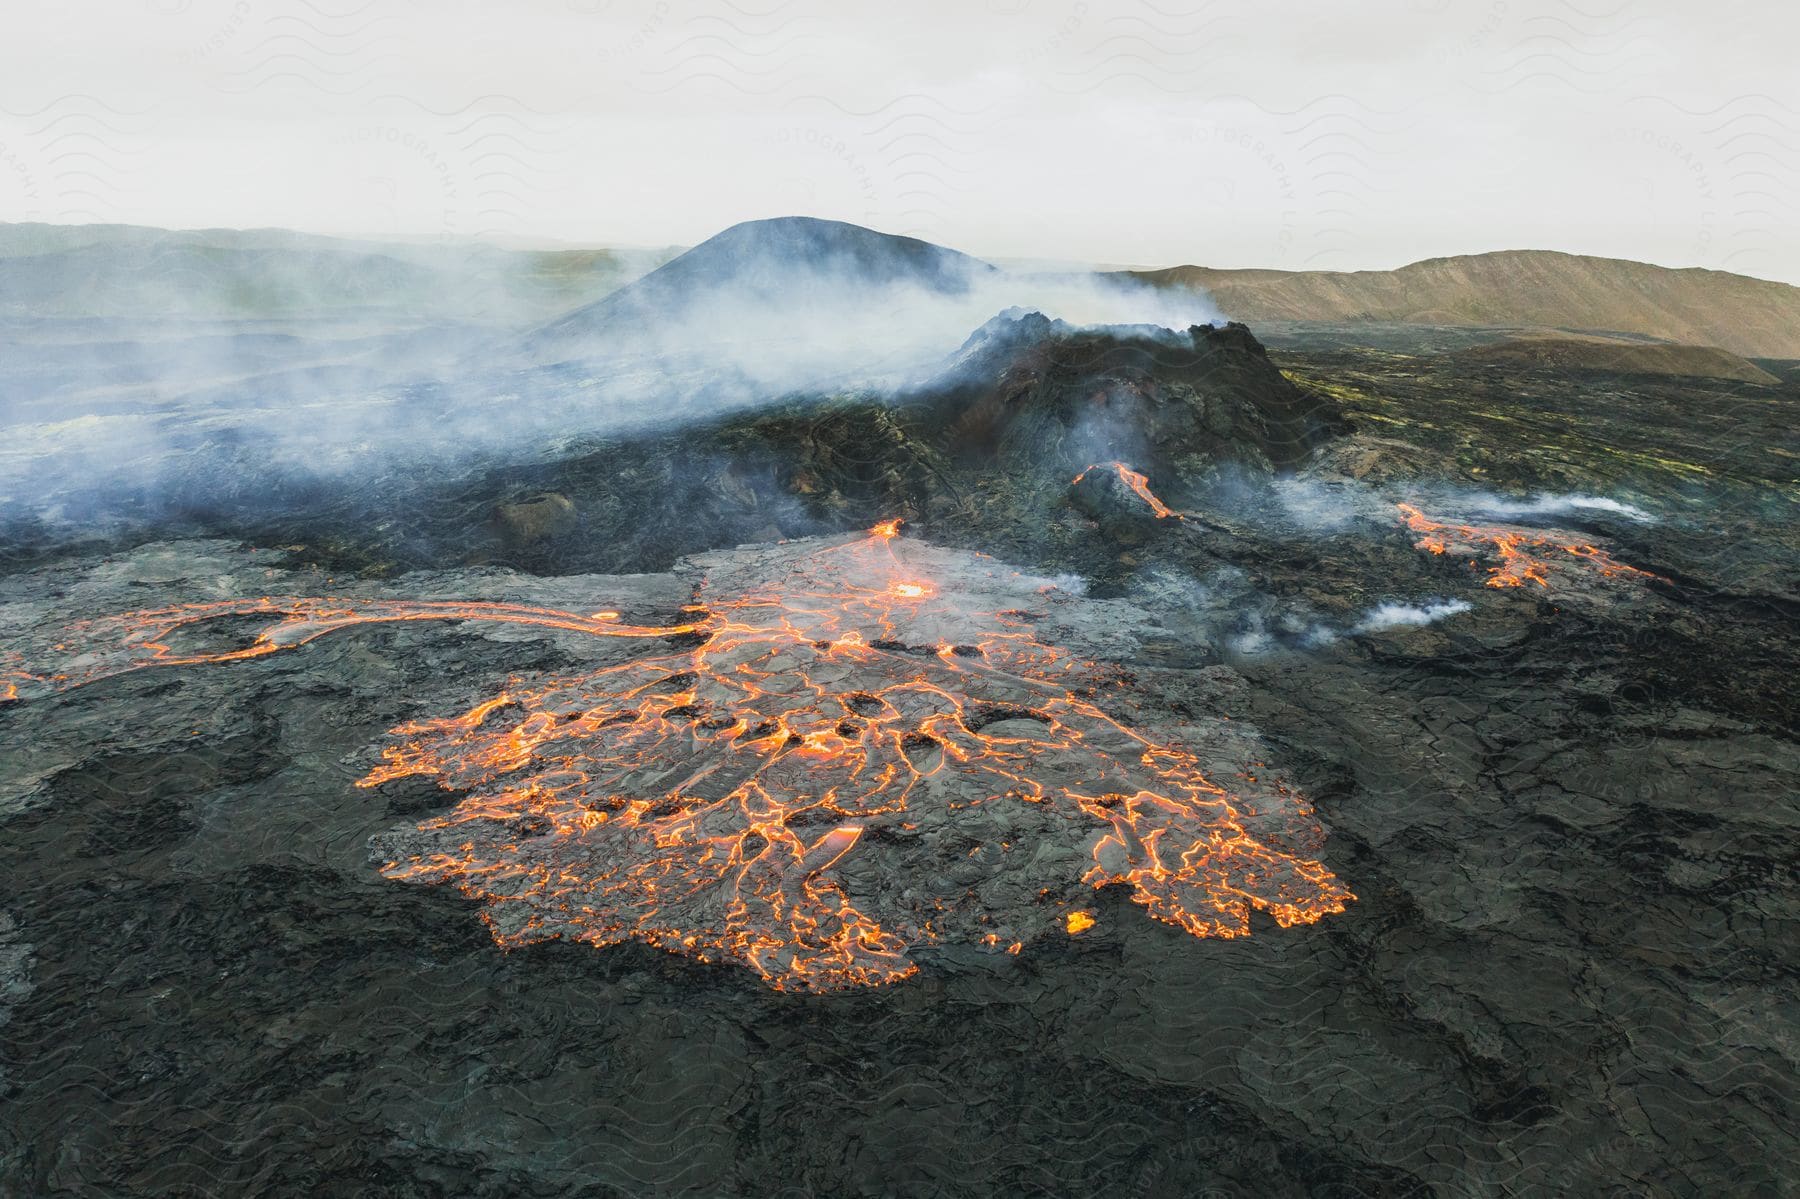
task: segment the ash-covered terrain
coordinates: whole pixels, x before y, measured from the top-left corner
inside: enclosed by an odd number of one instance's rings
[[[240,383],[132,416],[181,437],[146,439],[117,477],[64,470],[10,496],[0,607],[0,1177],[13,1192],[427,1194],[1241,1194],[1785,1193],[1795,1159],[1795,388],[1778,362],[1722,379],[1463,353],[1467,341],[1284,328],[1279,352],[1187,300],[1082,278],[1021,280],[942,249],[823,222],[736,228],[591,307],[456,351],[481,371],[357,381],[382,419],[329,463],[259,428]],[[412,407],[446,416],[418,445],[389,434]],[[307,386],[322,410],[356,412],[359,393]]]

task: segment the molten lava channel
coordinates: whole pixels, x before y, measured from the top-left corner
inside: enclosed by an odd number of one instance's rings
[[[1122,462],[1113,462],[1091,465],[1082,470],[1072,481],[1072,485],[1079,485],[1093,472],[1099,470],[1112,470],[1124,486],[1136,494],[1150,509],[1156,519],[1184,519],[1183,515],[1164,504],[1150,489],[1147,477],[1144,473],[1134,470]]]
[[[741,962],[777,989],[825,990],[890,982],[915,973],[914,947],[951,941],[1003,953],[1048,933],[1079,934],[1096,922],[1079,900],[1093,888],[1120,884],[1153,916],[1198,937],[1240,937],[1258,908],[1284,927],[1317,921],[1354,898],[1321,862],[1303,855],[1323,838],[1306,802],[1280,786],[1237,796],[1208,777],[1195,751],[1106,713],[1104,671],[1036,636],[1034,611],[955,611],[955,580],[932,576],[936,551],[897,540],[897,521],[848,542],[785,548],[766,570],[703,583],[683,621],[667,626],[625,625],[613,611],[587,615],[507,604],[269,598],[163,608],[75,626],[69,636],[104,639],[60,676],[14,675],[27,690],[66,687],[138,667],[235,661],[293,648],[337,629],[381,621],[462,620],[525,623],[601,637],[650,638],[648,654],[561,677],[517,680],[459,714],[401,725],[360,787],[418,775],[462,796],[447,814],[375,838],[382,873],[393,879],[453,885],[479,901],[495,940],[508,947],[560,936],[601,946],[636,940],[701,960]],[[222,616],[269,618],[243,647],[207,653],[169,648],[178,631]]]

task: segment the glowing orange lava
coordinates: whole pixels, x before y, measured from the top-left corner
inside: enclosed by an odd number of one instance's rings
[[[1157,519],[1183,519],[1182,514],[1170,508],[1151,492],[1145,475],[1120,462],[1094,464],[1087,467],[1072,480],[1072,484],[1079,484],[1093,471],[1099,469],[1110,469],[1116,472],[1121,481],[1141,498],[1151,509]]]
[[[1285,926],[1315,922],[1355,898],[1322,863],[1300,854],[1322,837],[1308,805],[1287,791],[1246,802],[1209,781],[1193,751],[1130,726],[1098,706],[1094,666],[1039,641],[1021,610],[947,612],[957,588],[917,579],[952,553],[897,541],[894,521],[836,545],[771,547],[770,567],[720,596],[710,573],[686,622],[656,628],[520,605],[329,599],[263,599],[184,605],[83,623],[73,633],[117,638],[59,678],[32,677],[54,688],[146,666],[236,661],[295,647],[334,630],[371,622],[438,619],[520,622],[603,637],[670,638],[647,655],[558,678],[517,680],[458,715],[404,723],[360,787],[418,775],[462,796],[448,814],[375,838],[388,878],[452,885],[485,903],[483,918],[504,947],[561,936],[602,946],[636,940],[701,960],[742,962],[775,988],[821,990],[890,982],[916,972],[908,950],[952,938],[1006,954],[1058,926],[1075,935],[1094,923],[1075,901],[1086,889],[1121,884],[1155,917],[1202,938],[1243,936],[1255,907]],[[171,647],[176,635],[224,616],[272,618],[245,646],[208,652]],[[984,565],[989,578],[1017,579],[1016,572]],[[927,605],[903,590],[914,585],[936,597]]]
[[[1611,555],[1590,544],[1568,536],[1505,526],[1476,526],[1431,520],[1409,503],[1396,504],[1406,527],[1422,535],[1414,547],[1438,555],[1453,553],[1469,555],[1471,559],[1490,552],[1498,556],[1498,564],[1488,567],[1487,587],[1512,588],[1531,583],[1548,590],[1551,575],[1564,566],[1586,568],[1604,578],[1656,579],[1660,576],[1616,561]]]

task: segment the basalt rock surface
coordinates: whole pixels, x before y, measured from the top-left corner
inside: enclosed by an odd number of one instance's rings
[[[385,616],[241,660],[112,672],[73,689],[7,660],[19,700],[1,704],[0,991],[0,1179],[13,1191],[461,1194],[831,1193],[1784,1194],[1794,1178],[1796,1091],[1796,637],[1793,388],[1496,371],[1384,352],[1287,353],[1272,361],[1346,429],[1281,473],[1205,440],[1211,404],[1169,406],[1175,382],[1148,347],[1076,371],[1063,341],[1018,362],[1024,416],[993,441],[1003,465],[968,466],[931,408],[844,397],[465,479],[422,506],[370,484],[389,528],[332,510],[255,539],[165,542],[21,562],[0,581],[0,646],[73,674],[119,662],[50,632],[72,617],[286,595],[338,596]],[[892,580],[967,594],[1002,562],[1033,580],[1014,608],[1004,570],[980,611],[1045,611],[1031,635],[1106,668],[1094,704],[1125,727],[1194,749],[1212,780],[1268,817],[1303,796],[1324,839],[1289,845],[1357,896],[1340,911],[1286,926],[1251,904],[1246,937],[1195,937],[1116,886],[1013,854],[1091,854],[1113,822],[1014,802],[946,823],[1027,812],[1013,828],[931,848],[870,829],[826,868],[846,818],[796,823],[799,861],[871,911],[900,905],[885,879],[939,873],[938,897],[992,886],[1006,933],[972,918],[907,951],[917,971],[872,988],[774,990],[746,958],[526,935],[504,949],[481,919],[511,902],[491,874],[406,886],[382,873],[396,850],[480,856],[422,827],[494,798],[489,778],[429,771],[368,780],[389,748],[446,734],[386,730],[465,716],[506,690],[557,716],[622,701],[549,687],[665,656],[706,660],[691,607],[793,576],[805,555],[893,515],[915,566]],[[1143,499],[1099,454],[1086,492],[1052,437],[1099,394],[1138,420],[1185,421],[1208,465],[1122,459],[1172,515],[1139,517],[1130,543],[1108,531]],[[915,629],[871,650],[875,682],[956,680],[965,628],[919,607]],[[552,490],[577,505],[581,525],[521,559],[480,542],[496,504]],[[280,614],[258,608],[170,635],[176,656],[239,654]],[[567,624],[396,619],[392,602],[505,604],[572,613]],[[660,720],[690,736],[712,718],[691,682],[662,671]],[[792,664],[852,686],[862,654],[818,636]],[[827,542],[731,549],[719,537],[769,527]],[[531,741],[527,703],[469,727]],[[530,823],[465,839],[485,852],[549,835]],[[1030,741],[1035,717],[987,710],[973,724]],[[733,757],[645,754],[677,774]],[[1046,770],[1085,758],[1037,734]],[[795,733],[862,739],[848,716]],[[995,677],[996,697],[1024,708],[1029,684]],[[613,626],[658,630],[650,639],[594,635]]]

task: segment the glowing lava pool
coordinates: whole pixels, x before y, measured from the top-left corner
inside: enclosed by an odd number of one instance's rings
[[[78,662],[55,675],[14,674],[24,697],[147,666],[207,664],[263,657],[360,624],[425,620],[495,621],[635,641],[643,654],[560,676],[516,679],[458,714],[399,725],[362,788],[419,775],[460,797],[446,814],[375,837],[370,848],[389,879],[452,885],[478,900],[496,942],[509,947],[561,936],[602,946],[636,940],[700,960],[742,963],[778,989],[826,990],[886,983],[914,974],[913,949],[951,943],[997,954],[1092,927],[1092,888],[1118,884],[1153,916],[1198,937],[1241,937],[1258,909],[1283,927],[1315,922],[1355,898],[1316,857],[1324,836],[1305,801],[1274,779],[1239,769],[1254,733],[1232,722],[1178,719],[1098,657],[1129,642],[1143,615],[1121,601],[1092,600],[982,557],[903,540],[891,521],[862,536],[736,549],[697,558],[694,602],[675,623],[636,625],[609,611],[583,614],[525,605],[357,599],[235,599],[141,612],[72,627]],[[245,644],[212,653],[169,648],[181,630],[223,618],[244,621]]]

